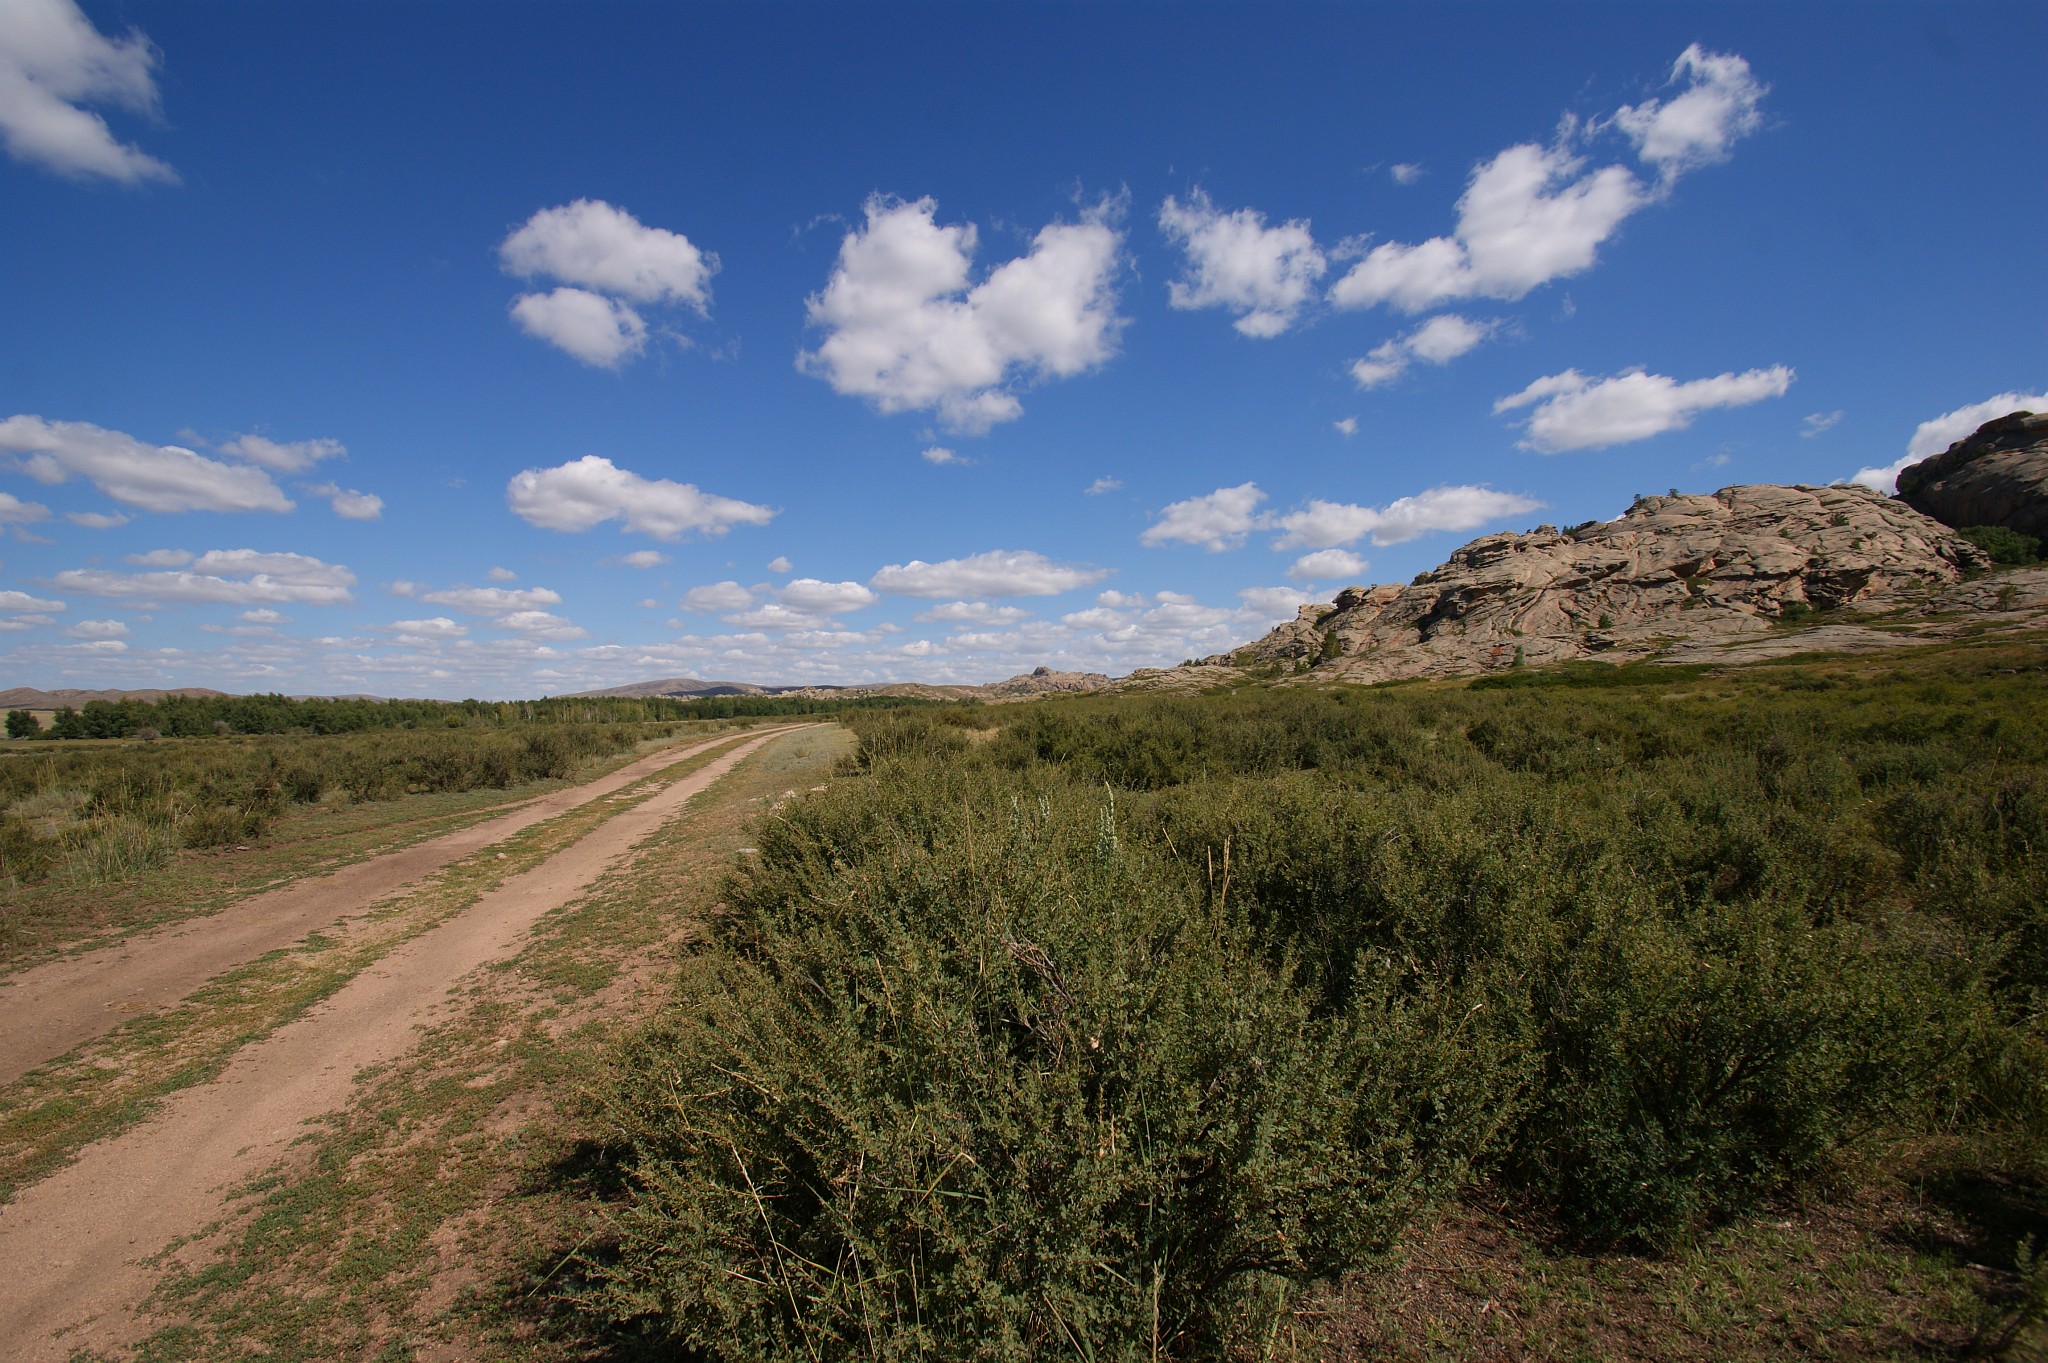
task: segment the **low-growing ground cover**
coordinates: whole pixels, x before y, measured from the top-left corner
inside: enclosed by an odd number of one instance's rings
[[[2041,1348],[2048,1124],[2048,655],[2038,640],[1720,672],[1528,673],[1513,684],[1076,699],[849,717],[862,745],[850,780],[770,820],[669,1004],[617,1055],[600,1126],[622,1185],[576,1299],[606,1327],[728,1358],[1219,1357],[1336,1351],[1452,1357],[1482,1341],[1399,1283],[1450,1270],[1429,1248],[1473,1220],[1512,1241],[1518,1288],[1476,1300],[1497,1357],[1625,1357],[1663,1330],[1694,1356],[1893,1356]],[[1940,1190],[1968,1182],[1984,1200],[1965,1217]],[[1621,1310],[1631,1325],[1603,1334],[1584,1319]]]

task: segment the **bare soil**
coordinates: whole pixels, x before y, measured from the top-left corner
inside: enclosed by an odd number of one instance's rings
[[[22,1192],[0,1211],[0,1337],[9,1357],[31,1363],[131,1345],[150,1328],[139,1308],[158,1277],[156,1257],[221,1220],[230,1193],[292,1156],[309,1122],[346,1104],[360,1071],[405,1055],[418,1032],[444,1013],[458,984],[480,968],[511,955],[537,920],[590,885],[733,766],[787,729],[761,734],[599,825],[593,832],[529,871],[513,876],[462,912],[400,946],[306,1014],[242,1050],[218,1079],[175,1094],[145,1123],[84,1149],[74,1163]],[[205,978],[250,956],[255,941],[281,945],[350,911],[508,833],[624,786],[688,755],[673,748],[583,787],[557,793],[494,822],[403,852],[322,879],[347,886],[313,895],[310,885],[290,888],[307,897],[294,918],[284,909],[270,937],[219,929],[233,944],[209,953],[181,939],[204,934],[205,922],[163,935],[167,951],[187,957],[184,979]],[[100,1013],[116,1012],[106,1001],[146,997],[119,969],[120,956],[106,955],[98,973]],[[0,994],[0,1006],[12,1014],[26,999],[47,998],[55,1016],[70,1006],[55,994]],[[151,951],[137,943],[125,956],[137,974],[155,978]],[[412,859],[431,848],[442,860],[428,865]]]

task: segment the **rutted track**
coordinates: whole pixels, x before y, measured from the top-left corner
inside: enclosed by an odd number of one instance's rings
[[[172,1006],[221,973],[299,940],[405,890],[424,877],[534,825],[612,793],[736,736],[727,733],[696,743],[666,748],[589,782],[548,793],[489,820],[417,844],[239,900],[219,912],[128,938],[118,944],[28,969],[0,981],[0,1086],[139,1014]]]
[[[119,1348],[142,1333],[136,1309],[156,1279],[146,1260],[181,1238],[203,1230],[223,1212],[223,1194],[273,1165],[313,1118],[344,1104],[361,1068],[402,1055],[458,982],[484,964],[510,956],[537,920],[598,878],[733,766],[788,729],[759,735],[605,822],[580,841],[484,895],[468,909],[404,944],[305,1015],[240,1052],[217,1080],[176,1094],[145,1124],[85,1149],[74,1163],[0,1207],[0,1338],[22,1363],[69,1358],[80,1348]]]

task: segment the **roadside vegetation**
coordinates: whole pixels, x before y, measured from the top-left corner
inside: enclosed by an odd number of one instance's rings
[[[1446,1357],[1521,1340],[1546,1356],[1625,1357],[1617,1310],[1676,1357],[1896,1356],[2042,1349],[2048,1209],[2048,655],[2038,642],[2004,643],[1740,670],[1526,671],[1509,683],[1078,699],[847,717],[861,742],[847,779],[769,819],[662,1011],[618,1051],[598,1102],[617,1198],[569,1293],[601,1328],[727,1358],[1206,1358],[1358,1350],[1353,1356]],[[1469,1271],[1477,1298],[1431,1315],[1431,1245],[1511,1244]],[[1770,1323],[1749,1319],[1725,1275],[1732,1260]],[[1594,1264],[1596,1283],[1532,1290]],[[1816,1281],[1795,1282],[1810,1255],[1836,1256]]]

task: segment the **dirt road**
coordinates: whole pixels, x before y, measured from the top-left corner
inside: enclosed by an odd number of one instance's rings
[[[361,1068],[405,1053],[419,1028],[432,1022],[458,981],[479,967],[512,954],[540,916],[573,898],[740,760],[788,729],[758,736],[597,827],[595,831],[531,870],[515,876],[450,920],[408,941],[306,1014],[239,1053],[219,1079],[175,1095],[146,1123],[85,1149],[71,1166],[26,1189],[0,1212],[0,1348],[23,1363],[66,1359],[81,1349],[115,1349],[144,1333],[137,1309],[156,1279],[142,1261],[214,1222],[224,1212],[223,1194],[277,1163],[310,1120],[344,1104]]]
[[[114,946],[45,964],[0,980],[0,1086],[141,1013],[172,1006],[221,973],[363,911],[442,868],[532,826],[618,790],[734,736],[727,734],[700,742],[666,748],[590,782],[548,793],[486,822],[236,902],[219,913],[131,937]]]

